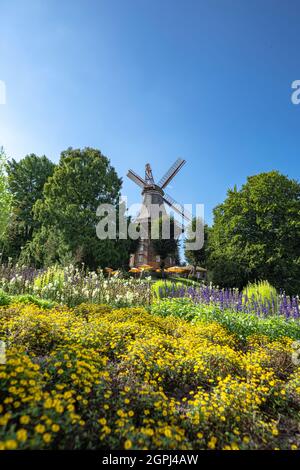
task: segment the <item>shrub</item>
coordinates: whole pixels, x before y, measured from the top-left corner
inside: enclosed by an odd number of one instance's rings
[[[11,300],[10,296],[1,289],[0,290],[0,306],[9,305],[11,301]]]
[[[9,295],[1,290],[0,291],[0,306],[10,305],[11,304],[16,303],[29,304],[33,304],[42,308],[53,308],[56,304],[56,302],[50,301],[45,300],[38,297],[30,294],[18,295]]]
[[[50,309],[57,305],[56,302],[45,300],[33,295],[27,294],[23,295],[19,295],[11,297],[11,302],[21,303],[28,304],[32,304],[44,309]]]

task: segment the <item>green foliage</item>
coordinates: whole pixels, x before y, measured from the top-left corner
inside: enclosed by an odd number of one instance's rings
[[[55,166],[46,156],[39,157],[34,154],[30,154],[19,161],[13,159],[7,163],[7,167],[9,191],[12,196],[12,210],[6,243],[6,257],[18,258],[23,248],[32,238],[34,231],[38,229],[40,225],[34,217],[33,211],[33,207],[35,203],[43,198],[43,192],[44,184],[53,173]]]
[[[25,295],[21,295],[13,296],[12,299],[12,303],[31,304],[35,305],[43,309],[50,309],[56,306],[57,304],[56,302],[43,299],[33,295],[27,294]]]
[[[51,231],[60,234],[60,240],[65,248],[64,252],[70,253],[73,260],[77,263],[84,263],[92,269],[108,266],[126,266],[129,258],[130,242],[126,240],[98,239],[96,233],[96,227],[98,220],[96,213],[98,206],[103,203],[110,203],[117,208],[121,186],[121,180],[107,158],[98,149],[86,148],[82,150],[69,148],[61,154],[60,161],[53,174],[45,186],[44,191],[44,200],[37,202],[34,209],[36,217],[48,230],[49,236],[49,243],[52,244],[51,237]],[[56,254],[57,259],[61,257],[57,252]]]
[[[28,294],[22,295],[10,295],[6,293],[1,289],[0,290],[0,306],[6,306],[12,304],[20,303],[21,304],[32,304],[44,309],[52,308],[56,306],[57,304],[56,302],[45,300],[33,295]]]
[[[225,287],[235,286],[241,288],[257,279],[266,279],[278,289],[282,288],[289,294],[297,294],[300,289],[300,184],[275,171],[260,174],[248,178],[247,183],[243,185],[239,192],[236,188],[228,191],[227,199],[214,210],[214,221],[209,240],[210,249],[209,267],[212,271],[213,283]]]
[[[209,227],[205,224],[203,228],[203,223],[202,219],[196,218],[194,217],[187,230],[187,235],[184,244],[184,251],[185,257],[189,264],[195,267],[197,266],[206,267],[209,253],[208,250],[208,243]],[[203,247],[198,250],[188,250],[187,243],[195,243],[196,237],[199,239],[201,234],[199,232],[203,230]],[[197,229],[197,234],[195,233]]]
[[[34,266],[38,268],[48,268],[58,263],[63,266],[68,266],[74,262],[74,258],[64,237],[61,231],[55,227],[47,227],[43,226],[33,234],[33,238],[26,245],[22,251],[19,258],[20,263],[29,266]]]
[[[188,321],[192,321],[198,316],[199,306],[196,306],[190,299],[186,298],[177,298],[175,299],[165,299],[159,302],[155,302],[151,307],[151,313],[159,316],[166,317],[170,316],[180,318]]]
[[[8,305],[11,303],[11,296],[10,296],[5,292],[1,289],[0,290],[0,304],[1,306]]]
[[[6,233],[9,220],[12,200],[11,195],[8,189],[8,182],[6,170],[6,156],[2,147],[0,147],[0,241],[2,241]]]

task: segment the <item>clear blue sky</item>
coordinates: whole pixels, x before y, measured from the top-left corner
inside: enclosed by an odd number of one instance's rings
[[[139,189],[125,177],[127,169],[132,168],[142,174],[147,160],[152,163],[154,175],[159,178],[179,155],[188,163],[171,184],[168,192],[182,203],[204,203],[206,219],[211,222],[212,208],[224,199],[228,187],[242,184],[248,175],[276,169],[294,178],[299,179],[300,161],[300,106],[291,104],[291,82],[300,78],[300,2],[296,0],[139,0],[0,0],[0,79],[5,81],[7,89],[7,105],[0,105],[0,143],[10,156],[18,159],[28,153],[45,154],[54,161],[58,160],[60,151],[68,147],[95,146],[108,156],[120,175],[124,178],[123,193],[129,196],[129,202],[139,201]]]

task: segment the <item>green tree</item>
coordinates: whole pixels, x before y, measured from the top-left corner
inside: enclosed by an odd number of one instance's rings
[[[178,259],[178,249],[179,245],[177,229],[176,223],[173,217],[165,216],[161,216],[153,222],[153,226],[152,230],[156,233],[156,237],[151,239],[151,244],[156,254],[160,256],[160,266],[163,271],[164,269],[167,256],[171,256]],[[170,226],[168,237],[165,238],[164,232],[166,227]]]
[[[121,264],[127,263],[128,255],[125,241],[117,240],[98,240],[96,233],[97,217],[96,212],[99,205],[105,203],[113,204],[117,208],[122,181],[118,176],[114,168],[110,165],[110,161],[98,150],[93,148],[75,149],[69,148],[61,153],[60,161],[53,174],[46,184],[44,190],[44,201],[38,201],[35,207],[35,213],[37,218],[45,227],[52,228],[61,233],[72,255],[75,262],[83,262],[92,269],[102,266]]]
[[[53,173],[55,166],[46,156],[39,157],[34,154],[29,154],[19,161],[13,159],[7,163],[8,184],[10,192],[12,196],[12,211],[9,229],[7,239],[7,256],[18,257],[22,248],[32,239],[34,231],[39,227],[38,221],[34,218],[33,209],[34,204],[39,200],[43,198],[43,192],[44,184]]]
[[[228,191],[226,200],[214,209],[214,221],[210,237],[210,253],[209,266],[213,271],[213,282],[223,286],[236,286],[242,289],[249,281],[262,280],[267,280],[278,289],[285,289],[287,293],[299,293],[300,289],[300,186],[299,182],[292,180],[276,171],[260,174],[248,178],[239,192],[236,188]]]
[[[28,241],[21,253],[19,259],[21,263],[39,268],[46,268],[51,266],[54,264],[58,264],[66,266],[74,262],[72,255],[61,231],[54,227],[41,226],[39,229],[34,232],[32,240]]]
[[[6,169],[6,165],[7,159],[4,151],[2,147],[0,147],[0,241],[3,242],[7,229],[10,215],[12,198],[8,188],[8,182]]]
[[[185,257],[189,264],[196,268],[197,266],[206,267],[208,262],[208,239],[209,229],[208,225],[204,224],[201,219],[193,218],[187,229],[187,235],[184,244],[184,251]],[[202,248],[195,250],[188,249],[187,243],[195,243],[196,237],[200,237],[201,233],[196,233],[197,228],[201,230],[203,229],[203,234],[204,242]]]

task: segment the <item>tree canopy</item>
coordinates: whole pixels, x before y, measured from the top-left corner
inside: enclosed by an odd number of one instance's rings
[[[61,153],[60,160],[52,176],[44,187],[44,199],[37,201],[34,209],[36,218],[49,230],[62,235],[65,245],[72,255],[75,262],[83,262],[91,268],[121,263],[120,255],[126,259],[129,243],[125,240],[99,240],[96,235],[97,216],[96,212],[99,205],[105,203],[113,204],[117,209],[122,181],[118,176],[114,168],[110,165],[110,161],[99,150],[91,148],[77,149],[70,148]]]
[[[7,161],[5,153],[2,147],[0,147],[0,241],[3,241],[4,236],[7,230],[10,215],[12,198],[9,191],[7,174],[6,169],[6,161]]]
[[[208,240],[208,236],[209,228],[207,224],[203,225],[203,221],[201,219],[193,218],[187,229],[186,238],[184,244],[184,251],[185,257],[189,264],[195,267],[199,266],[203,267],[207,267],[209,253]],[[195,243],[196,239],[196,235],[198,238],[201,234],[196,234],[197,227],[204,230],[204,243],[202,248],[193,250],[189,249],[188,243]]]
[[[241,288],[249,281],[265,279],[279,289],[284,289],[289,293],[298,293],[300,288],[300,184],[276,171],[250,176],[239,192],[236,188],[228,191],[226,200],[214,209],[214,221],[209,240],[210,257],[209,264],[213,274],[213,282],[219,285],[231,287],[236,286]]]
[[[46,156],[38,156],[34,154],[29,154],[19,161],[13,159],[7,162],[8,186],[12,199],[10,223],[8,227],[7,242],[7,246],[6,250],[11,257],[16,258],[19,256],[21,249],[26,243],[32,239],[34,231],[39,227],[38,221],[34,218],[33,207],[37,200],[43,199],[43,193],[44,185],[48,179],[53,173],[55,166]]]

